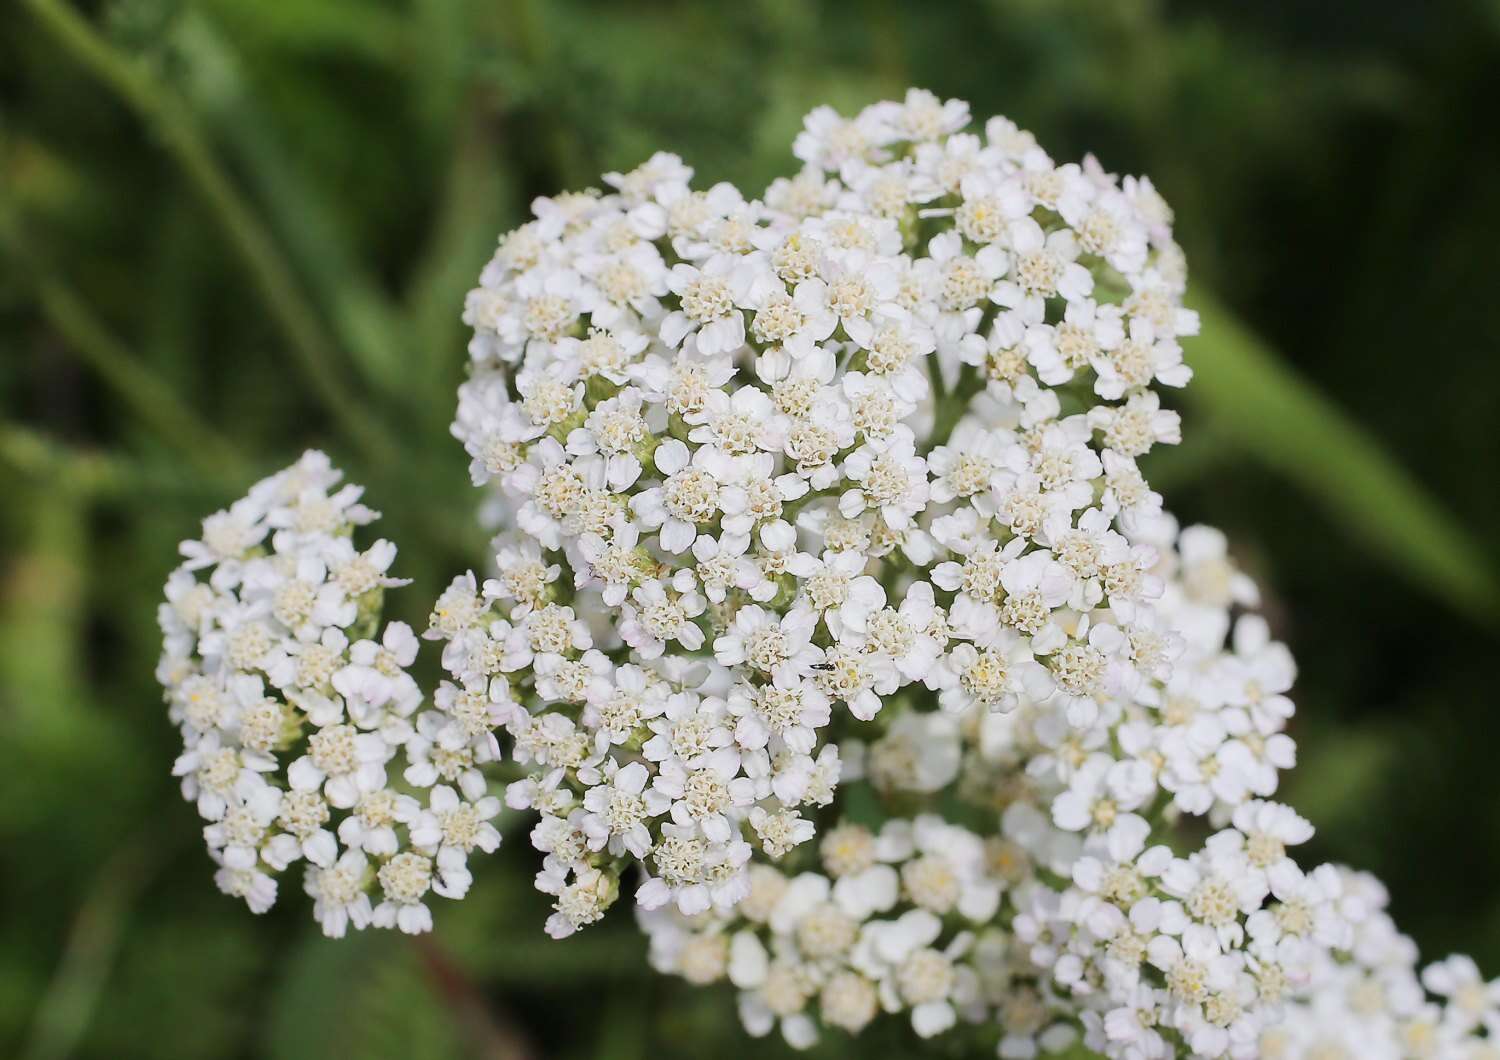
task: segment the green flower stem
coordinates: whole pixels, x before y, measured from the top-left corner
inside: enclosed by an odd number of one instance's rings
[[[336,351],[315,311],[294,283],[291,271],[266,229],[225,175],[183,104],[144,67],[106,41],[83,17],[59,0],[24,0],[38,20],[67,53],[120,96],[130,109],[157,133],[165,147],[210,207],[263,293],[275,319],[286,334],[304,375],[343,429],[370,457],[384,461],[396,455],[392,444],[341,378]]]
[[[71,288],[57,279],[43,279],[36,290],[44,315],[77,355],[147,423],[178,450],[181,456],[206,472],[238,478],[247,473],[245,463],[230,441],[181,400],[175,391],[110,333]]]
[[[946,388],[938,355],[934,352],[927,356],[927,369],[935,401],[941,403],[946,394]]]
[[[936,414],[929,444],[929,451],[946,444],[958,422],[968,409],[972,399],[984,387],[974,366],[965,364],[962,368],[952,391],[940,397],[936,405]]]

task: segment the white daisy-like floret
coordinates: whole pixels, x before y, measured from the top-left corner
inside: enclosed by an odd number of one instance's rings
[[[714,641],[714,657],[723,666],[743,665],[760,674],[768,676],[781,686],[809,676],[815,666],[823,661],[824,651],[811,642],[818,618],[809,610],[791,611],[779,619],[773,612],[753,604],[742,607],[736,614],[734,623],[725,634]]]
[[[367,889],[370,882],[370,866],[363,852],[349,849],[335,863],[325,868],[309,867],[305,879],[305,892],[314,899],[314,916],[319,922],[325,935],[336,938],[343,937],[350,925],[358,929],[367,926],[373,920],[373,910]]]
[[[488,854],[498,849],[502,838],[491,821],[502,809],[501,800],[491,795],[469,802],[453,788],[438,784],[430,793],[428,808],[416,816],[410,825],[411,842],[414,848],[434,858],[437,870],[434,889],[441,896],[459,898],[466,892],[473,878],[467,867],[467,858],[475,850]]]
[[[651,581],[633,591],[628,602],[623,604],[620,637],[644,659],[658,658],[673,641],[688,651],[694,651],[704,643],[704,633],[693,620],[705,610],[705,600],[695,592],[670,591],[659,582]]]
[[[926,460],[915,454],[915,437],[904,424],[880,450],[867,443],[850,455],[844,463],[844,473],[854,487],[840,496],[839,511],[848,520],[867,510],[877,511],[892,530],[902,530],[910,526],[916,513],[926,505],[929,491]]]
[[[363,640],[349,646],[349,665],[337,670],[331,677],[332,686],[345,700],[357,725],[364,719],[371,719],[388,706],[400,717],[408,717],[421,702],[421,692],[406,670],[414,663],[418,650],[418,641],[410,626],[398,621],[387,625],[379,641]]]
[[[595,850],[608,845],[612,854],[627,852],[637,858],[644,858],[653,843],[647,823],[669,810],[671,799],[653,788],[646,788],[651,775],[642,763],[636,761],[620,768],[612,762],[606,768],[604,782],[589,789],[584,798],[584,806],[588,812],[582,819],[581,826]]]
[[[836,640],[864,633],[868,616],[885,605],[886,592],[875,578],[862,574],[868,561],[862,554],[852,551],[825,552],[821,559],[806,557],[789,566],[788,570],[802,582],[801,595],[794,607],[810,611],[821,617],[830,635]]]
[[[743,308],[751,297],[756,278],[751,266],[739,264],[730,255],[720,254],[709,259],[701,268],[686,264],[674,266],[668,276],[668,287],[680,300],[681,308],[668,315],[661,323],[662,340],[670,347],[678,347],[689,334],[695,336],[697,352],[707,357],[737,351],[745,343],[745,320]]]

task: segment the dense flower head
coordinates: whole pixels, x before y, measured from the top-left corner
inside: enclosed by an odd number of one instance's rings
[[[1190,381],[1180,342],[1198,330],[1168,208],[1147,178],[1115,178],[1091,157],[1061,165],[1005,118],[971,132],[968,105],[916,90],[848,118],[818,107],[792,145],[803,170],[749,199],[729,183],[694,189],[691,168],[665,152],[593,191],[537,199],[533,220],[505,236],[465,303],[471,363],[453,426],[497,532],[491,576],[460,574],[435,601],[424,637],[439,644],[445,675],[428,706],[407,674],[417,640],[399,623],[372,640],[393,546],[354,551],[350,532],[374,517],[316,453],[209,520],[168,587],[162,679],[188,748],[178,768],[205,818],[222,886],[263,909],[274,895],[274,873],[300,856],[325,930],[369,923],[425,930],[427,892],[460,898],[470,886],[466,855],[496,848],[494,762],[511,759],[503,802],[529,814],[554,938],[586,929],[629,893],[657,968],[699,984],[732,983],[746,1030],[801,1046],[896,1015],[921,1036],[963,1035],[1017,1059],[1081,1046],[1110,1057],[1483,1056],[1500,1024],[1500,990],[1460,957],[1415,974],[1415,951],[1388,920],[1378,883],[1336,866],[1303,867],[1296,855],[1313,826],[1276,798],[1281,772],[1295,765],[1291,657],[1256,611],[1258,594],[1216,529],[1178,526],[1138,462],[1181,432],[1162,395]]]
[[[1094,162],[1059,165],[1003,120],[967,134],[967,107],[918,93],[847,120],[817,110],[794,148],[807,168],[750,201],[728,184],[695,191],[687,166],[668,154],[606,179],[613,191],[537,200],[535,220],[505,237],[467,302],[473,374],[462,389],[455,432],[470,451],[476,484],[494,483],[507,516],[497,580],[449,589],[477,601],[470,625],[435,624],[458,689],[491,691],[490,714],[508,726],[535,773],[510,794],[518,807],[549,800],[539,830],[559,887],[624,850],[647,870],[640,903],[727,911],[743,896],[751,849],[774,862],[808,839],[843,770],[830,728],[932,706],[956,718],[1047,702],[1084,728],[1171,661],[1181,638],[1157,625],[1151,603],[1162,592],[1155,545],[1136,541],[1160,511],[1135,460],[1179,431],[1156,391],[1188,381],[1178,341],[1198,325],[1181,303],[1185,275],[1159,199],[1146,181],[1119,182]],[[554,846],[569,825],[587,837],[560,855]]]
[[[169,578],[159,614],[165,649],[157,671],[185,745],[174,771],[205,822],[204,835],[222,889],[261,913],[276,901],[278,876],[296,861],[305,863],[303,878],[318,921],[329,936],[373,925],[417,932],[431,928],[428,893],[460,898],[470,884],[466,858],[472,849],[495,850],[500,836],[489,821],[501,807],[479,784],[452,786],[433,768],[422,693],[408,671],[419,645],[411,628],[400,622],[378,626],[384,589],[404,583],[388,574],[397,550],[385,539],[359,549],[352,534],[377,518],[321,452],[308,452],[297,464],[255,485],[246,497],[204,521],[202,539],[183,543],[184,562]]]

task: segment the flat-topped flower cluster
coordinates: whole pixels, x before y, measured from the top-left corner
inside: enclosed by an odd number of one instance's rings
[[[745,893],[752,844],[774,861],[814,835],[810,811],[829,802],[840,770],[836,747],[824,738],[833,718],[870,722],[888,703],[933,700],[950,715],[1048,701],[1087,726],[1107,700],[1167,666],[1179,640],[1152,620],[1154,550],[1133,545],[1120,529],[1159,510],[1134,461],[1179,430],[1153,388],[1187,382],[1177,337],[1196,330],[1195,315],[1181,308],[1182,262],[1148,182],[1119,183],[1094,164],[1055,166],[1027,135],[996,119],[982,137],[961,133],[967,109],[918,94],[842,122],[818,111],[796,148],[809,167],[752,202],[727,185],[694,192],[681,160],[660,154],[637,171],[606,177],[616,191],[537,201],[537,220],[506,237],[467,304],[474,362],[454,428],[471,452],[476,483],[495,482],[513,523],[492,582],[459,579],[439,606],[458,697],[488,689],[490,716],[508,726],[533,778],[512,790],[512,803],[543,809],[537,841],[549,855],[547,885],[570,897],[575,877],[589,894],[614,894],[593,878],[600,861],[627,855],[649,872],[638,900],[649,909],[671,899],[685,913],[731,908]],[[579,615],[612,609],[619,617],[597,639]],[[661,676],[642,666],[664,657],[677,672]]]
[[[499,528],[493,577],[457,576],[434,604],[425,637],[441,642],[445,677],[427,706],[408,675],[416,638],[398,623],[371,639],[394,547],[355,552],[349,534],[373,517],[315,454],[208,522],[168,587],[162,677],[189,748],[178,767],[205,817],[222,887],[263,909],[274,895],[273,875],[300,856],[325,930],[370,924],[425,930],[427,891],[458,898],[469,888],[467,854],[497,846],[491,764],[509,758],[505,802],[536,815],[537,887],[556,898],[546,930],[559,938],[592,924],[630,890],[656,966],[697,983],[732,982],[746,1029],[806,1046],[826,1027],[856,1034],[881,1013],[903,1013],[916,1033],[986,1039],[1008,1058],[1084,1045],[1107,1056],[1487,1056],[1500,993],[1458,958],[1418,976],[1375,882],[1335,866],[1305,871],[1293,857],[1312,825],[1274,799],[1280,771],[1293,766],[1291,658],[1255,613],[1256,591],[1212,528],[1178,528],[1137,462],[1180,431],[1159,393],[1190,381],[1179,340],[1197,332],[1168,208],[1146,179],[1116,179],[1093,160],[1057,165],[1028,134],[998,117],[971,134],[967,105],[916,91],[847,119],[820,107],[793,145],[805,168],[750,200],[728,183],[697,191],[682,160],[662,153],[598,191],[536,200],[536,219],[504,237],[464,309],[475,336],[454,428]]]

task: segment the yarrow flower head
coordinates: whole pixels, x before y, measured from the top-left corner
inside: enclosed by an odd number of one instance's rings
[[[388,575],[397,550],[382,539],[360,550],[352,534],[377,518],[322,453],[309,452],[291,467],[255,485],[246,497],[204,521],[203,538],[182,544],[185,561],[169,578],[159,616],[165,647],[157,672],[185,745],[174,769],[205,822],[204,834],[220,888],[262,913],[277,899],[278,877],[295,862],[304,863],[304,885],[324,932],[339,937],[350,927],[391,926],[413,933],[430,928],[429,893],[458,898],[468,886],[467,855],[472,849],[494,850],[500,838],[488,821],[501,809],[476,773],[464,802],[451,787],[434,787],[429,800],[415,797],[439,777],[420,768],[429,753],[422,692],[408,672],[419,642],[405,623],[378,624],[384,590],[405,583]]]
[[[472,888],[468,857],[499,845],[487,770],[505,754],[515,765],[503,803],[529,814],[554,938],[585,929],[630,893],[655,966],[697,984],[732,983],[746,1030],[806,1048],[826,1032],[857,1034],[876,1019],[902,1019],[922,1038],[961,1033],[1015,1059],[1082,1047],[1110,1057],[1487,1056],[1500,989],[1459,958],[1417,974],[1375,882],[1333,865],[1304,869],[1295,854],[1313,826],[1276,799],[1281,771],[1294,765],[1291,656],[1254,612],[1257,592],[1217,530],[1178,526],[1139,461],[1182,435],[1169,393],[1192,379],[1181,344],[1198,331],[1168,207],[1147,178],[1115,178],[1094,159],[1060,164],[1003,117],[972,131],[968,105],[915,90],[849,117],[818,107],[792,146],[804,168],[751,199],[729,184],[695,189],[691,168],[665,152],[596,191],[537,199],[532,220],[504,237],[466,300],[470,362],[453,426],[498,531],[492,577],[461,574],[437,598],[423,637],[440,644],[445,678],[425,702],[408,675],[417,636],[397,623],[375,636],[394,546],[355,551],[350,532],[374,517],[316,453],[210,519],[167,585],[161,676],[188,748],[177,767],[204,817],[221,887],[265,909],[279,871],[299,859],[323,926],[429,927],[428,895],[459,899]],[[1194,817],[1210,837],[1194,850],[1172,827]]]

